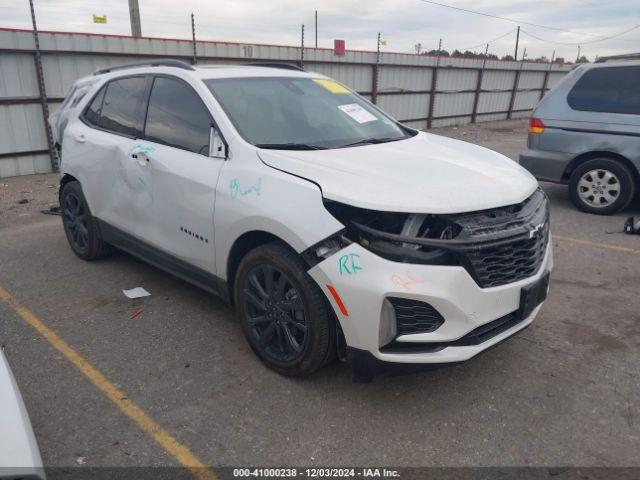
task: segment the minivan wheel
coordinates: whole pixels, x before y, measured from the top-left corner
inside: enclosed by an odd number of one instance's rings
[[[266,365],[281,374],[289,376],[303,376],[311,374],[332,359],[335,348],[335,326],[322,292],[307,273],[304,263],[293,251],[279,243],[270,243],[250,251],[241,261],[235,278],[234,299],[244,333],[250,346]]]
[[[603,215],[609,215],[619,212],[629,204],[633,197],[635,188],[633,176],[626,166],[615,160],[604,158],[598,158],[581,163],[572,173],[569,184],[570,194],[572,201],[577,208],[585,212]]]
[[[109,253],[111,249],[102,239],[96,220],[91,213],[79,183],[75,180],[64,185],[60,197],[60,204],[62,220],[65,233],[72,250],[79,257],[85,260],[94,260],[103,257]]]

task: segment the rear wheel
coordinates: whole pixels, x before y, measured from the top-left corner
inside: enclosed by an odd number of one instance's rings
[[[331,359],[335,350],[335,326],[321,291],[307,273],[304,263],[293,251],[278,243],[271,243],[252,250],[241,261],[235,278],[234,299],[244,333],[251,347],[266,365],[283,375],[292,376],[305,376],[319,369]]]
[[[111,250],[110,245],[106,244],[102,239],[96,220],[91,213],[79,183],[76,181],[72,181],[64,185],[60,197],[60,206],[64,230],[71,248],[76,255],[85,260],[93,260],[106,256]]]
[[[635,191],[634,178],[628,168],[618,161],[606,158],[600,158],[587,161],[579,165],[571,174],[569,186],[572,201],[577,208],[583,211],[596,214],[607,215],[619,212],[627,206],[632,199]]]

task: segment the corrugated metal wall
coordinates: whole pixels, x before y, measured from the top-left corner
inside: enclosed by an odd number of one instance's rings
[[[375,52],[349,51],[343,56],[335,56],[332,50],[307,48],[304,52],[304,69],[332,77],[357,91],[399,120],[416,129],[527,116],[545,91],[559,81],[568,69],[544,64],[437,57],[382,52],[378,66]],[[0,29],[0,177],[46,172],[51,168],[36,72],[32,31]],[[55,111],[74,81],[100,68],[157,57],[179,58],[189,62],[192,55],[192,42],[184,40],[51,32],[39,32],[45,86],[51,112]],[[197,42],[198,63],[245,63],[253,61],[275,61],[296,63],[300,62],[300,48],[268,45],[256,45],[221,42]]]

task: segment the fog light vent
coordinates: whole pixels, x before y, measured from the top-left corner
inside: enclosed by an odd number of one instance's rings
[[[393,297],[389,297],[388,299],[394,309],[395,313],[397,328],[397,334],[402,335],[433,332],[439,328],[444,322],[444,318],[434,307],[427,303],[409,299]]]

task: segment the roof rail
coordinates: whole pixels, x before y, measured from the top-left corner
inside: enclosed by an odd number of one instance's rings
[[[254,66],[261,67],[276,68],[288,70],[305,71],[304,69],[296,65],[286,63],[270,62],[257,62],[255,63],[249,63],[244,65],[249,66]]]
[[[635,53],[600,57],[597,58],[594,63],[606,63],[607,61],[624,60],[640,60],[640,51],[639,53]]]
[[[117,70],[122,70],[130,68],[140,67],[145,66],[163,66],[179,68],[187,70],[195,70],[195,68],[188,64],[179,60],[171,59],[157,59],[153,60],[137,62],[101,69],[95,71],[93,75],[98,75],[111,72]]]

